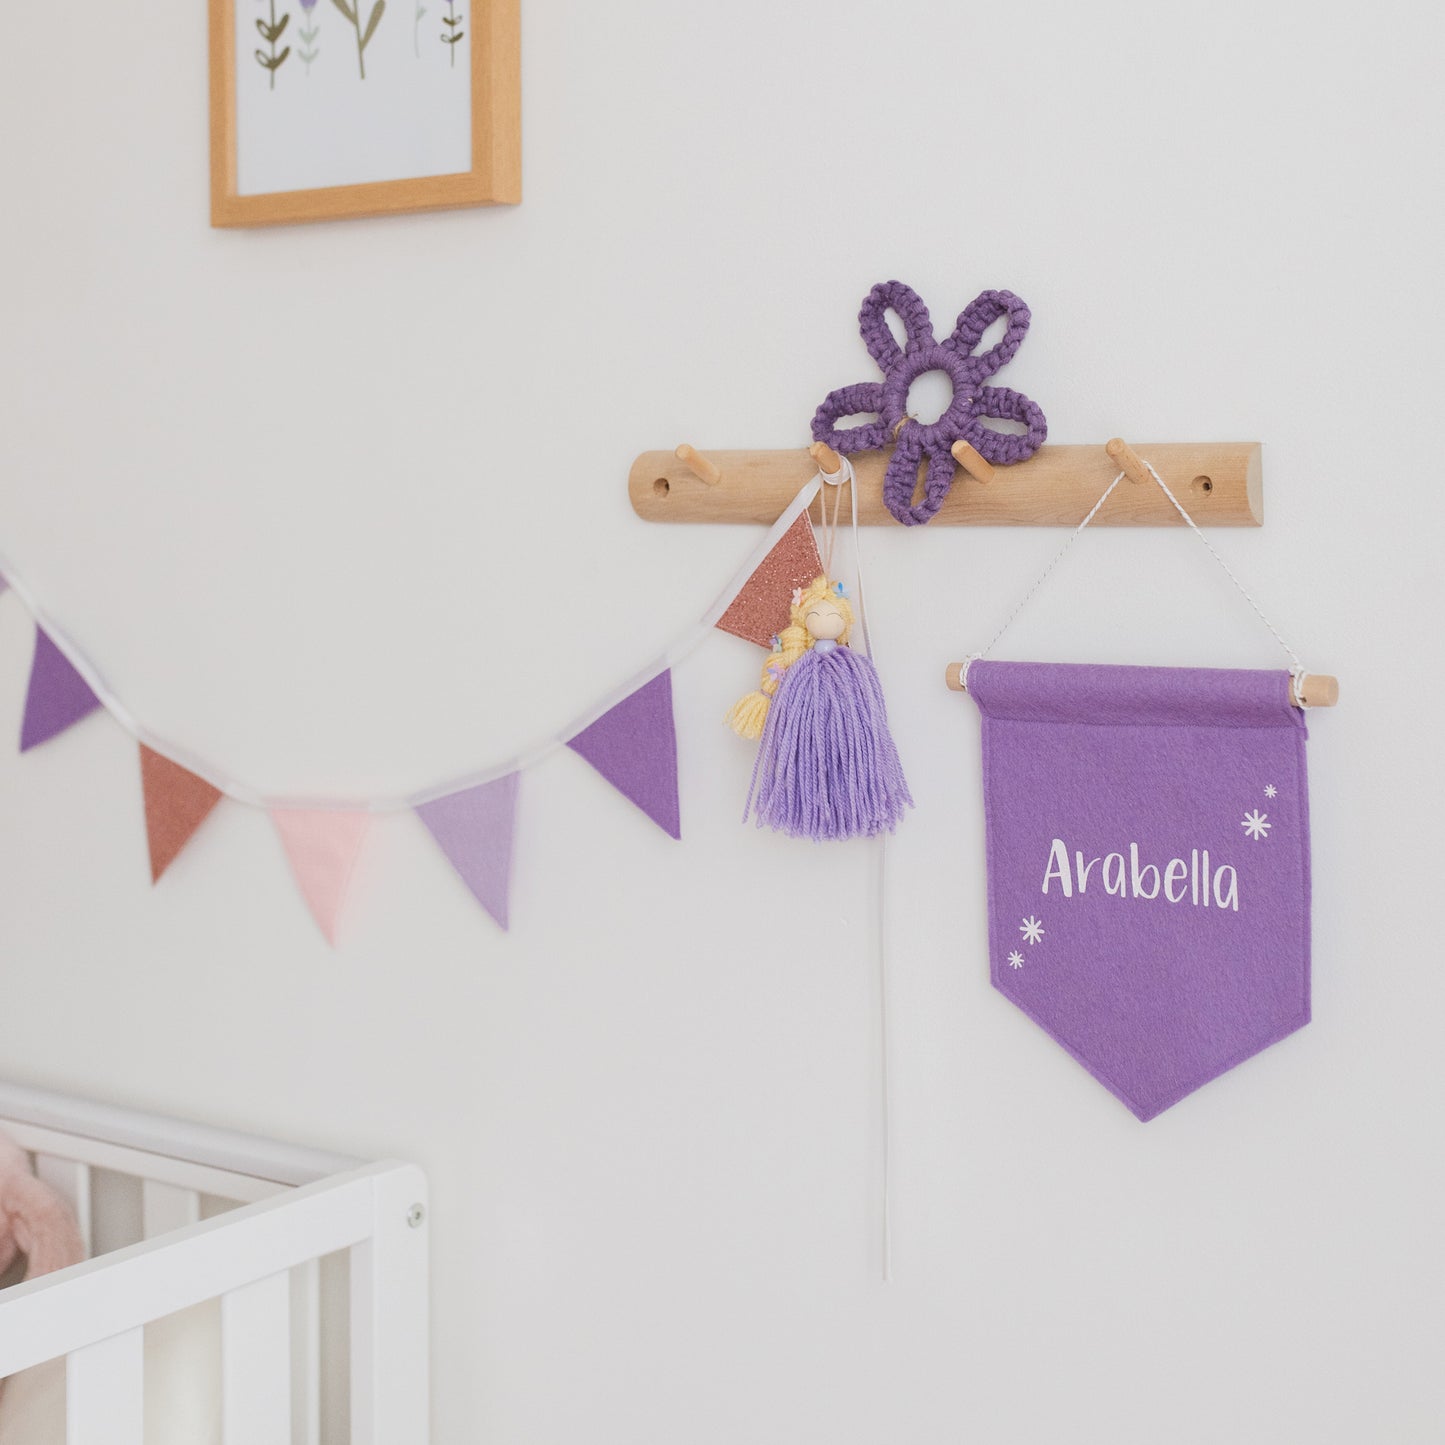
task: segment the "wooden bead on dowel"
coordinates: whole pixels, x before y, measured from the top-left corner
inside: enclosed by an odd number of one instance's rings
[[[1309,708],[1329,708],[1337,705],[1339,696],[1339,686],[1337,678],[1330,675],[1306,673],[1303,680],[1303,704]],[[1294,707],[1302,706],[1301,698],[1295,679],[1291,676],[1290,687],[1290,701]]]
[[[681,444],[675,450],[675,456],[681,461],[700,479],[709,486],[715,486],[721,481],[722,473],[718,467],[688,444]]]

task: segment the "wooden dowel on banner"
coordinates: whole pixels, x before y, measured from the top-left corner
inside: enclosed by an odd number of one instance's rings
[[[949,450],[957,463],[973,478],[980,483],[986,485],[994,481],[995,471],[993,465],[965,440],[959,438]]]
[[[1132,483],[1150,483],[1153,479],[1144,463],[1129,445],[1120,438],[1110,439],[1105,448],[1106,452]]]
[[[696,476],[709,486],[716,486],[721,480],[722,474],[719,468],[707,458],[698,452],[690,444],[681,444],[675,450],[674,455]]]
[[[1303,701],[1310,709],[1333,707],[1338,703],[1339,685],[1335,676],[1320,674],[1306,674]],[[944,674],[947,688],[958,693],[966,691],[964,684],[965,662],[949,663]],[[1291,706],[1301,707],[1301,701],[1291,676],[1289,690]]]
[[[836,450],[819,463],[820,454],[802,446],[795,449],[712,450],[704,457],[689,446],[682,457],[669,450],[644,452],[633,461],[628,484],[632,508],[644,519],[657,522],[771,525],[818,470],[836,472]],[[995,468],[989,485],[973,485],[960,475],[930,526],[1077,526],[1107,489],[1121,467],[1098,442],[1087,445],[1044,445],[1029,460]],[[1156,466],[1200,527],[1259,526],[1263,521],[1261,447],[1253,442],[1143,443],[1136,450]],[[1182,519],[1161,489],[1151,484],[1117,488],[1098,512],[1094,526],[1183,526]],[[853,454],[848,459],[857,477],[859,520],[864,525],[899,526],[882,501],[883,478],[892,447]]]

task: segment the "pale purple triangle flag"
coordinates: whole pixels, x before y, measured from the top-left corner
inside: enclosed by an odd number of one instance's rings
[[[504,930],[508,928],[509,894],[519,773],[514,773],[419,805],[414,809],[474,896]]]
[[[22,727],[20,748],[23,752],[55,736],[100,707],[100,701],[83,678],[43,629],[37,625],[34,652]]]
[[[676,740],[670,673],[666,669],[567,741],[568,745],[676,840],[680,838]]]

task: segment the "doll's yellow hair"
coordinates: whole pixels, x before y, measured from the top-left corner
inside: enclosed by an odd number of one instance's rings
[[[820,575],[800,592],[790,611],[790,625],[779,634],[778,644],[763,668],[759,689],[744,696],[729,710],[726,719],[729,726],[741,737],[755,741],[761,737],[772,699],[781,684],[783,673],[813,647],[815,640],[806,627],[805,620],[807,612],[820,601],[829,600],[842,614],[846,626],[838,641],[847,645],[853,621],[851,607],[837,585]]]

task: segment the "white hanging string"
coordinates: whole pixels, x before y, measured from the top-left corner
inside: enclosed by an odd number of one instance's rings
[[[887,834],[880,833],[875,840],[875,945],[876,949],[880,1062],[881,1152],[881,1270],[884,1283],[891,1283],[891,1100],[890,1095],[887,933]],[[833,488],[835,497],[831,524],[827,516],[826,490],[820,499],[820,523],[824,534],[823,567],[825,576],[834,581],[832,566],[842,486],[849,487],[857,604],[856,615],[866,654],[871,660],[874,656],[868,627],[858,515],[858,491],[854,469],[847,457],[841,457],[839,473],[818,472],[822,482]]]
[[[1308,708],[1304,698],[1304,683],[1309,674],[1298,656],[1183,506],[1152,464],[1146,460],[1144,464],[1152,477],[1193,533],[1197,537],[1267,628],[1291,661],[1290,674],[1294,684],[1295,700],[1302,709]],[[971,663],[987,656],[1057,567],[1079,536],[1089,525],[1126,474],[1121,470],[1017,605],[1013,609],[982,651],[971,654],[964,661],[961,681],[966,691]]]
[[[385,813],[408,811],[421,804],[535,765],[631,694],[664,671],[681,663],[708,637],[742,587],[800,514],[809,508],[822,483],[817,476],[804,487],[698,622],[677,637],[660,657],[608,694],[572,723],[495,766],[409,794],[361,799],[330,797],[287,797],[263,792],[228,775],[223,769],[140,723],[105,682],[96,668],[47,612],[7,558],[0,554],[0,575],[118,725],[146,747],[187,769],[233,800],[252,806],[278,806]]]

